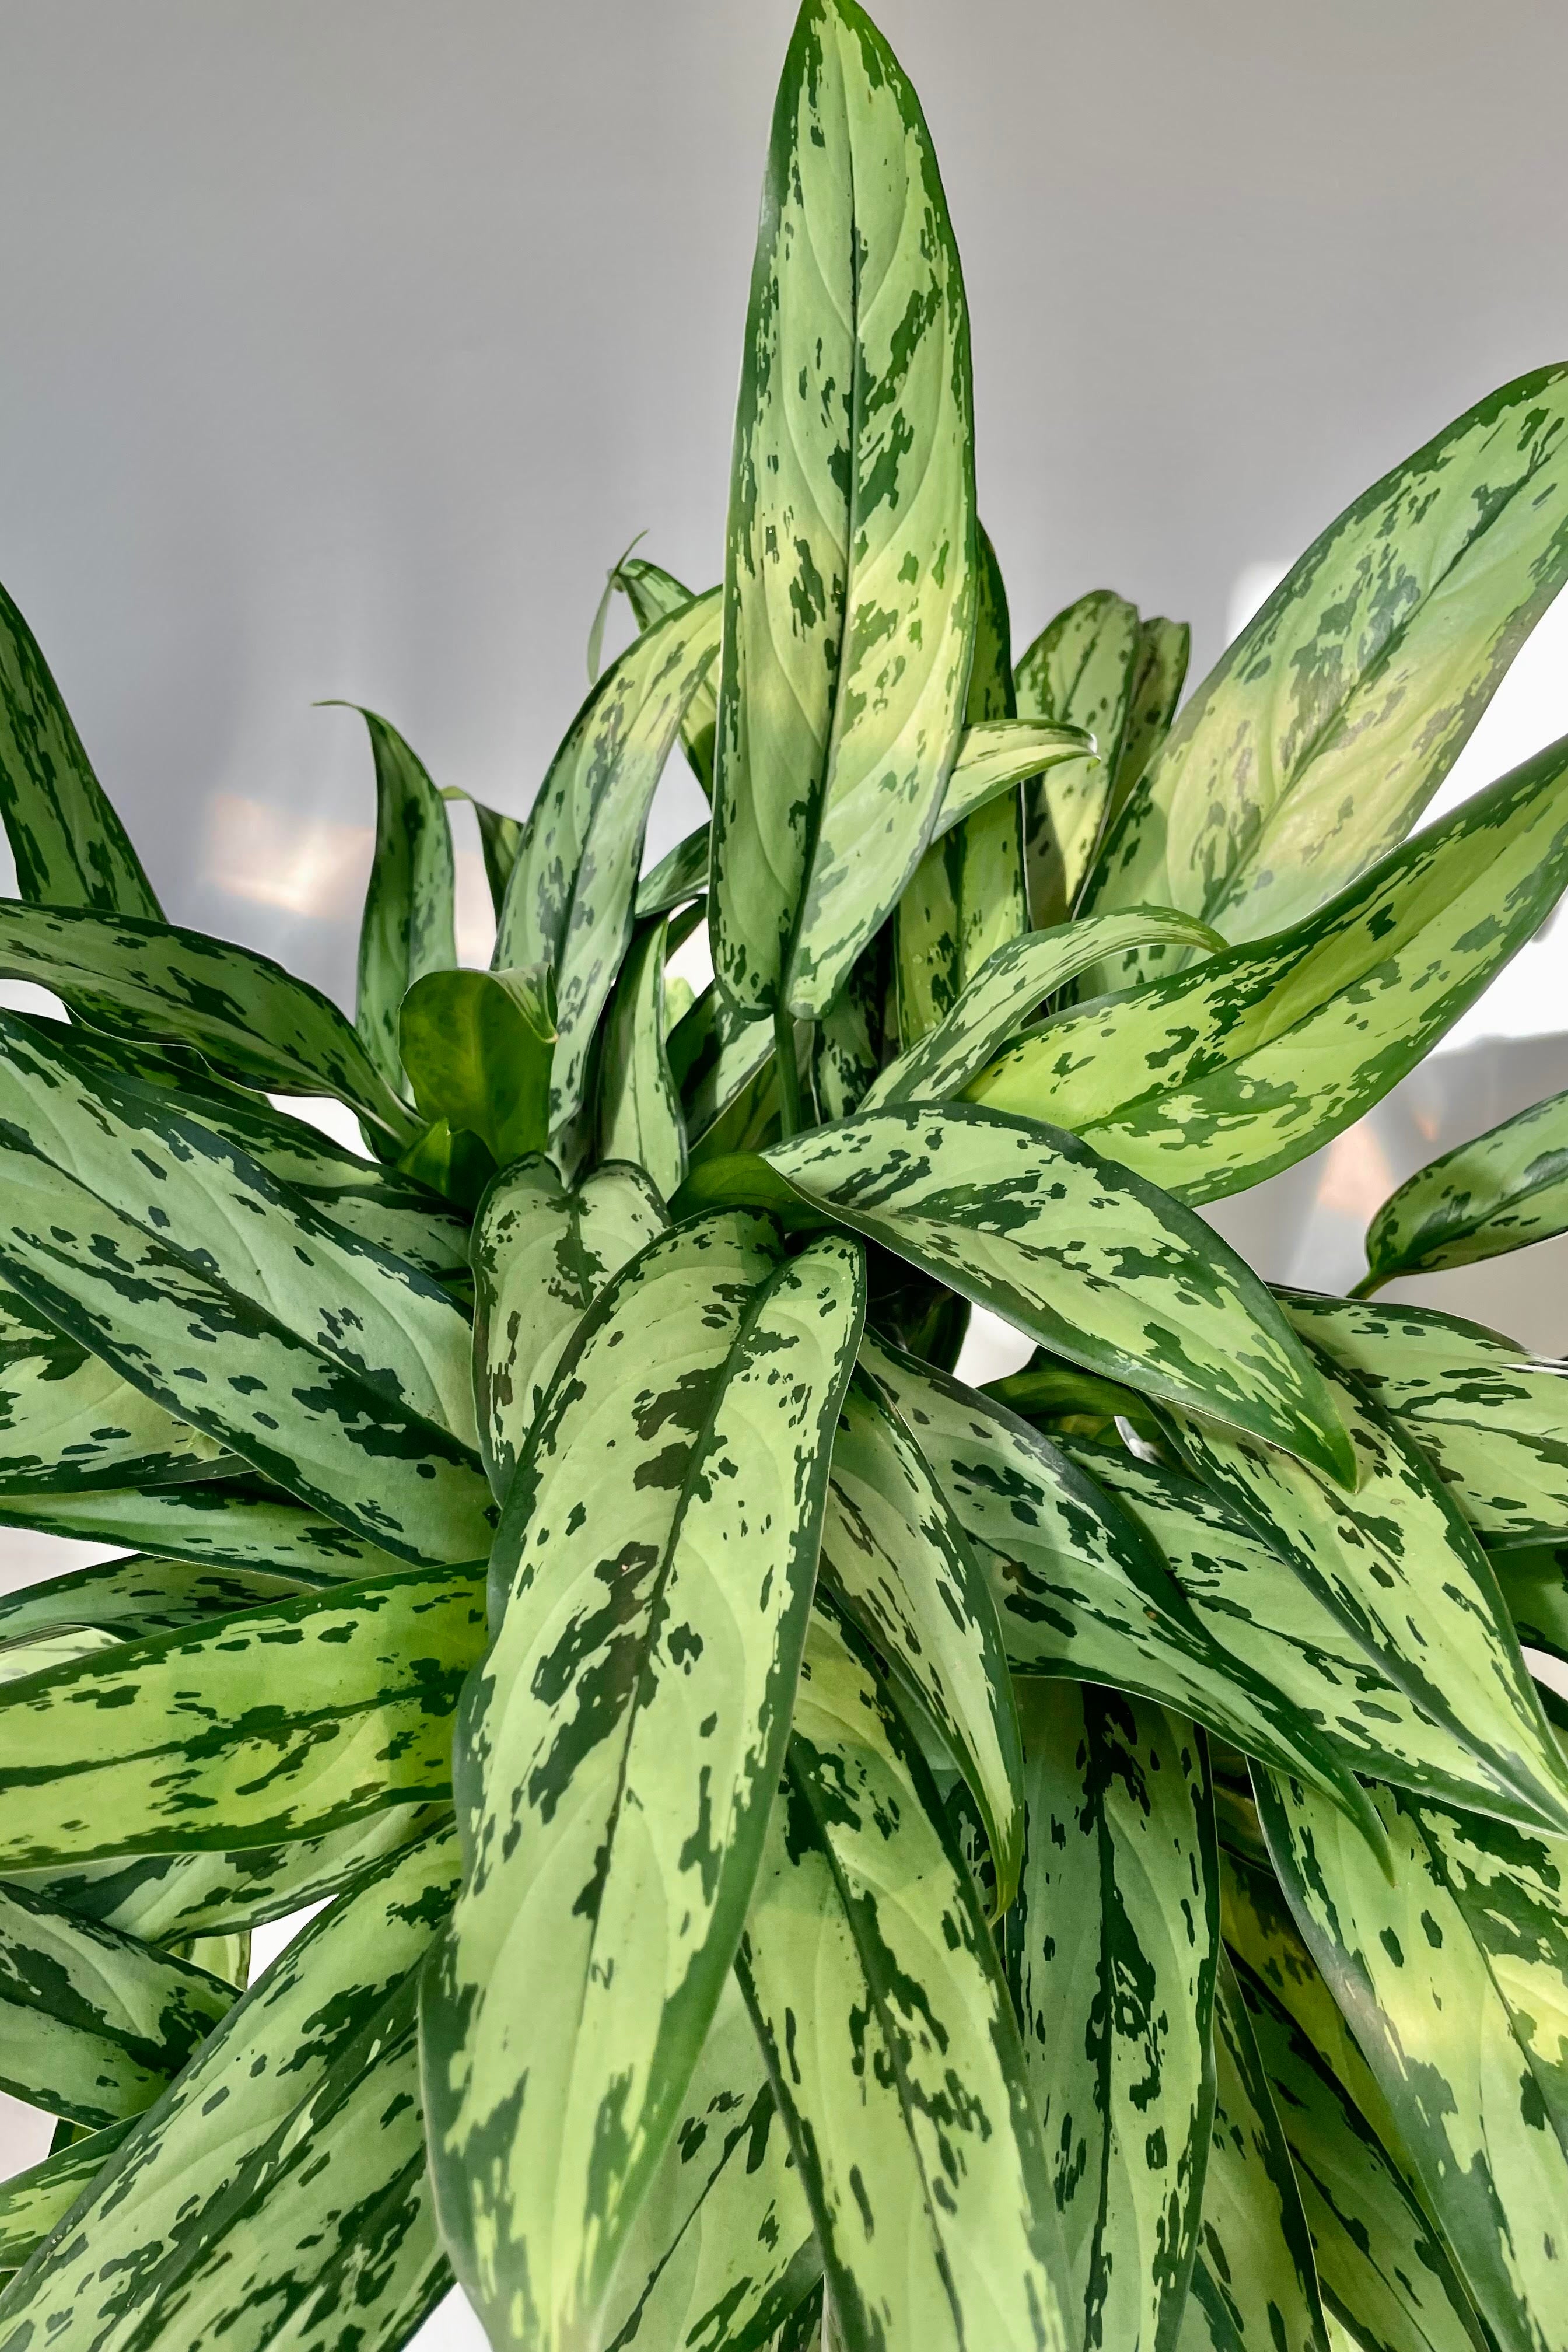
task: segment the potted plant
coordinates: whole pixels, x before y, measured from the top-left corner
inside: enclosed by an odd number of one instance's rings
[[[1549,914],[1568,883],[1568,741],[1413,832],[1521,640],[1568,578],[1568,369],[1546,369],[1485,399],[1332,522],[1185,704],[1186,630],[1098,590],[1053,620],[1014,664],[1004,582],[975,511],[968,330],[958,254],[916,96],[856,0],[805,0],[779,87],[747,320],[722,586],[695,595],[640,556],[613,572],[640,632],[578,709],[525,822],[479,811],[498,923],[492,970],[458,970],[445,800],[393,726],[367,713],[379,812],[354,1021],[266,958],[167,922],[18,611],[0,606],[0,786],[19,896],[0,905],[0,973],[52,990],[67,1017],[0,1013],[0,1520],[119,1544],[127,1555],[0,1600],[0,2084],[61,2119],[48,2158],[0,2188],[0,2351],[400,2346],[457,2275],[498,2347],[1184,2352],[1545,2352],[1568,2338],[1568,1755],[1520,1644],[1568,1656],[1568,1433],[1559,1374],[1490,1330],[1375,1298],[1394,1274],[1480,1258],[1568,1228],[1568,1105],[1550,1102],[1419,1174],[1378,1215],[1355,1299],[1272,1293],[1198,1215],[1342,1131],[1426,1053]],[[641,873],[649,803],[671,756],[696,769],[712,821]],[[1033,1343],[1026,1370],[977,1390],[954,1370],[975,1306]],[[369,1157],[332,1144],[270,1097],[327,1096],[358,1114]],[[247,1987],[249,1931],[314,1905],[317,1916]],[[704,923],[715,980],[683,999],[668,960]]]

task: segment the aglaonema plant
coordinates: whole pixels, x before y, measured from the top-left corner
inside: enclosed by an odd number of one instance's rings
[[[1545,369],[1485,399],[1332,522],[1180,711],[1187,632],[1097,590],[1052,620],[1014,666],[1004,583],[975,510],[968,329],[959,261],[923,118],[894,57],[852,0],[805,0],[778,92],[744,346],[722,586],[696,596],[640,554],[614,570],[640,632],[583,702],[524,821],[479,810],[498,924],[491,971],[457,969],[447,806],[402,737],[368,713],[379,812],[354,1023],[263,956],[168,924],[17,611],[0,606],[0,784],[19,896],[0,905],[0,974],[52,991],[66,1017],[0,1013],[0,1519],[124,1551],[0,1600],[0,2085],[59,2119],[53,2152],[0,2189],[0,2352],[363,2352],[403,2345],[456,2275],[496,2346],[563,2352],[1552,2352],[1568,2343],[1568,1756],[1520,1643],[1568,1658],[1568,1426],[1560,1367],[1445,1314],[1377,1303],[1383,1283],[1568,1231],[1568,1099],[1552,1100],[1418,1174],[1377,1216],[1355,1298],[1270,1291],[1198,1215],[1342,1132],[1444,1035],[1568,887],[1568,740],[1414,831],[1524,635],[1568,579],[1568,369]],[[682,753],[710,799],[712,822],[642,871],[652,796]],[[955,1368],[975,1307],[1033,1346],[1024,1370],[976,1389]],[[368,1151],[345,1150],[272,1099],[310,1096],[357,1113]],[[315,1905],[315,1916],[251,1983],[250,1932]],[[715,978],[694,998],[668,963],[705,922]]]

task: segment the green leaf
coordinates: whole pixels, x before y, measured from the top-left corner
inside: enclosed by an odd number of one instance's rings
[[[1298,1296],[1284,1300],[1292,1323],[1364,1387],[1429,1461],[1464,1516],[1489,1544],[1520,1545],[1568,1538],[1568,1395],[1561,1365],[1537,1362],[1504,1336],[1432,1310]]]
[[[369,730],[375,773],[377,809],[376,836],[359,940],[356,1025],[374,1064],[395,1094],[404,1092],[403,1066],[399,1053],[398,1009],[409,987],[427,973],[448,971],[458,963],[454,925],[455,861],[446,803],[414,751],[384,719],[359,706],[342,705],[360,709]]]
[[[630,602],[640,630],[647,631],[691,600],[691,593],[671,575],[647,559],[629,556],[618,565],[616,579]],[[709,801],[712,798],[713,751],[717,710],[716,683],[710,675],[695,689],[681,721],[681,739],[689,763]]]
[[[155,922],[0,899],[0,977],[30,982],[89,1010],[93,1024],[141,1044],[194,1045],[220,1072],[257,1087],[305,1096],[331,1096],[350,1104],[401,1144],[416,1132],[410,1115],[377,1073],[358,1036],[331,1001],[266,958],[242,947]]]
[[[1307,1791],[1265,1776],[1257,1791],[1270,1850],[1299,1925],[1391,2109],[1428,2202],[1482,2315],[1502,2346],[1540,2352],[1562,2340],[1556,2317],[1563,2310],[1562,2221],[1568,2205],[1568,1840],[1512,1832],[1395,1790],[1373,1790],[1396,1860],[1393,1885]]]
[[[213,1570],[166,1559],[132,1556],[84,1567],[0,1596],[0,1640],[68,1625],[106,1628],[123,1639],[164,1631],[289,1598],[334,1580],[319,1571],[296,1571]]]
[[[1140,623],[1134,674],[1106,814],[1107,828],[1113,823],[1169,734],[1186,674],[1190,656],[1191,634],[1189,625],[1157,616]]]
[[[1154,901],[1201,914],[1234,940],[1255,940],[1299,922],[1404,837],[1458,756],[1522,641],[1568,578],[1568,369],[1540,369],[1489,395],[1363,494],[1314,542],[1190,699],[1163,751],[1128,803],[1102,863],[1092,903],[1101,908]]]
[[[915,2344],[937,2352],[983,2345],[1000,2352],[1039,2352],[1068,2341],[1059,2294],[1064,2263],[1046,2159],[1008,1995],[973,1884],[942,1823],[941,1803],[912,1743],[855,1648],[816,1617],[796,1701],[788,1759],[738,1967],[812,2206],[833,2303],[848,2352]]]
[[[402,1559],[319,1513],[302,1507],[282,1493],[269,1495],[226,1481],[151,1489],[127,1489],[66,1496],[0,1498],[0,1523],[214,1566],[246,1570],[259,1567],[302,1573],[308,1580],[348,1580],[399,1567]]]
[[[601,1160],[636,1163],[646,1171],[662,1200],[672,1197],[686,1175],[687,1141],[680,1100],[671,1071],[665,1034],[665,966],[668,946],[668,921],[660,916],[634,933],[607,1015],[599,1067],[598,1149]]]
[[[547,963],[554,977],[559,1033],[552,1076],[551,1125],[560,1129],[584,1103],[590,1045],[631,934],[645,829],[656,785],[685,711],[710,669],[718,649],[721,600],[717,590],[683,606],[633,644],[593,689],[562,743],[528,817],[498,928],[493,964],[499,971]]]
[[[621,1274],[585,1319],[518,1466],[490,1568],[496,1641],[465,1697],[455,1750],[468,1869],[452,1930],[426,1989],[426,2084],[442,2227],[468,2294],[498,2339],[532,2328],[541,2345],[584,2342],[596,2328],[622,2246],[670,2136],[740,1936],[780,1765],[814,1580],[832,1430],[859,1337],[865,1281],[858,1249],[834,1236],[787,1260],[762,1219],[723,1214],[656,1239]],[[650,1900],[664,1924],[650,1942]]]
[[[638,921],[673,909],[708,891],[710,826],[706,821],[681,840],[658,864],[645,874],[638,882],[635,910]]]
[[[1365,1239],[1369,1271],[1357,1290],[1369,1293],[1399,1276],[1438,1271],[1494,1257],[1568,1231],[1568,1093],[1550,1097],[1430,1161],[1394,1192],[1373,1217]]]
[[[728,1977],[674,2131],[627,2239],[600,2337],[611,2352],[633,2345],[682,2347],[719,2342],[730,2352],[760,2351],[822,2274],[809,2210],[762,2059],[752,2022],[732,1973]]]
[[[942,1019],[886,1068],[866,1094],[862,1108],[949,1101],[993,1058],[1043,1003],[1098,960],[1135,939],[1174,939],[1210,949],[1223,949],[1224,941],[1192,919],[1165,909],[1145,908],[1111,916],[1089,918],[1017,938],[996,949],[969,981]]]
[[[666,1226],[665,1213],[642,1170],[626,1165],[601,1167],[574,1188],[565,1187],[548,1160],[521,1160],[495,1181],[481,1205],[472,1234],[475,1282],[474,1374],[481,1452],[497,1501],[504,1500],[521,1449],[536,1419],[562,1354],[582,1317],[621,1268]]]
[[[142,1395],[89,1352],[58,1330],[17,1296],[0,1291],[0,1491],[15,1495],[73,1492],[142,1481],[152,1483],[201,1475],[223,1454],[222,1447]]]
[[[910,880],[933,826],[958,746],[975,622],[975,532],[969,332],[958,254],[920,103],[887,45],[853,0],[805,0],[791,40],[775,105],[743,353],[730,500],[714,791],[712,936],[719,984],[740,1009],[819,1018]]]
[[[1481,2352],[1486,2340],[1440,2242],[1367,2122],[1272,1993],[1244,1967],[1237,1969],[1237,1981],[1294,2167],[1326,2311],[1352,2331],[1355,2343],[1395,2352]]]
[[[819,1123],[829,1123],[858,1110],[881,1067],[889,1039],[890,939],[886,928],[857,961],[842,991],[821,1022],[811,1025],[811,1093]]]
[[[1473,1759],[1478,1804],[1482,1787],[1490,1791],[1486,1811],[1552,1828],[1568,1825],[1568,1766],[1542,1712],[1486,1557],[1430,1468],[1355,1384],[1334,1372],[1322,1359],[1341,1416],[1354,1444],[1358,1478],[1353,1495],[1331,1488],[1285,1454],[1258,1447],[1212,1425],[1183,1424],[1184,1443],[1204,1481],[1234,1507],[1259,1541],[1279,1551],[1390,1680]]]
[[[980,1108],[959,1104],[938,1110],[903,1108],[871,1112],[772,1148],[758,1160],[718,1160],[693,1171],[676,1212],[740,1198],[848,1225],[1027,1333],[1044,1347],[1168,1403],[1186,1405],[1295,1452],[1337,1476],[1350,1475],[1349,1444],[1322,1381],[1258,1279],[1203,1222],[1122,1168],[1100,1159],[1073,1136]]]
[[[1201,2242],[1179,2346],[1186,2352],[1329,2352],[1311,2244],[1294,2171],[1234,1971],[1221,1952],[1214,2011],[1214,2044],[1217,2094],[1204,2185]]]
[[[0,811],[16,864],[18,889],[23,899],[62,908],[95,908],[107,913],[161,919],[160,906],[123,826],[100,785],[49,670],[24,617],[4,589],[0,589]]]
[[[1042,771],[1063,765],[1086,769],[1097,766],[1089,736],[1082,730],[1010,717],[974,722],[964,728],[932,834],[933,844]]]
[[[342,2209],[395,2159],[412,2174],[420,2108],[407,2058],[400,2109],[380,2101],[386,2023],[395,2016],[407,2051],[406,1987],[453,1895],[458,1864],[450,1831],[426,1840],[310,1923],[227,2017],[157,2105],[137,2121],[69,2214],[0,2297],[0,2340],[209,2345],[285,2341],[318,2352],[343,2346],[343,2315],[359,2306],[368,2328],[363,2342],[401,2344],[409,2327],[384,2337],[374,2323],[384,2276],[395,2280],[411,2239],[396,2208],[366,2195],[363,2245],[349,2244],[347,2275],[332,2273],[342,2247]],[[305,2293],[325,2273],[321,2299],[337,2302],[334,2325],[319,2336],[297,2319],[284,2337],[284,2323],[302,2297],[247,2268],[279,2261]],[[236,2293],[237,2274],[253,2310],[245,2334],[205,2298],[213,2285],[221,2302]],[[288,2231],[314,2215],[317,2243],[297,2252]]]
[[[1568,1549],[1558,1547],[1548,1549],[1532,1548],[1490,1555],[1493,1568],[1520,1640],[1556,1656],[1568,1658]]]
[[[130,2117],[79,2138],[37,2164],[0,2182],[0,2272],[17,2269],[72,2206],[132,2127]]]
[[[689,1137],[698,1143],[774,1057],[775,1030],[768,1019],[740,1018],[715,985],[704,992],[671,1032],[668,1045],[672,1072],[680,1088]]]
[[[404,1570],[184,1631],[130,1643],[0,1688],[0,1789],[6,1796],[0,1832],[0,1870],[77,1863],[95,1856],[264,1843],[315,1834],[389,1803],[424,1801],[451,1788],[451,1717],[463,1678],[483,1646],[482,1582],[472,1569]]]
[[[487,971],[449,970],[432,971],[416,981],[402,1002],[400,1019],[402,1055],[421,1115],[431,1122],[444,1118],[451,1131],[477,1134],[499,1167],[544,1148],[549,1136],[552,1063],[556,1036],[549,968]]]
[[[1149,2352],[1174,2337],[1194,2256],[1215,2093],[1211,2032],[1219,1933],[1217,1861],[1207,1759],[1201,1736],[1188,1721],[1122,1696],[1064,1684],[1026,1685],[1024,1715],[1028,1839],[1019,1904],[1007,1927],[1009,1970],[1068,2256],[1068,2345],[1117,2345]]]
[[[868,1340],[844,1402],[833,1444],[831,1480],[822,1537],[821,1573],[931,1725],[971,1785],[994,1860],[998,1913],[1012,1902],[1023,1852],[1023,1760],[1017,1714],[996,1607],[975,1557],[907,1424],[878,1374],[881,1352]]]
[[[1568,881],[1568,740],[1547,750],[1415,837],[1293,930],[1215,956],[1199,967],[1068,1013],[1027,1034],[970,1085],[971,1098],[1067,1126],[1185,1201],[1208,1201],[1247,1187],[1295,1162],[1352,1122],[1418,1062],[1545,919]]]
[[[1099,757],[1043,774],[1025,792],[1030,906],[1036,928],[1064,923],[1072,913],[1103,827],[1140,667],[1142,646],[1137,608],[1110,590],[1093,591],[1058,615],[1026,650],[1015,674],[1017,708],[1022,718],[1069,725],[1088,730]],[[1144,903],[1160,903],[1152,892]]]
[[[523,821],[487,806],[459,788],[449,786],[442,788],[440,797],[447,803],[465,802],[473,808],[480,837],[482,857],[495,916],[499,919],[523,831]]]

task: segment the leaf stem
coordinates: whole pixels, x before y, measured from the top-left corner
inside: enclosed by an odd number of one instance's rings
[[[781,1107],[783,1138],[787,1140],[800,1132],[805,1122],[795,1034],[795,1020],[786,1004],[779,1004],[774,1011],[775,1056]]]

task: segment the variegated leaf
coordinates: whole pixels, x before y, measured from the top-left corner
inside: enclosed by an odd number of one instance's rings
[[[1019,1904],[1006,1928],[1009,1969],[1068,2260],[1069,2344],[1150,2352],[1174,2340],[1195,2252],[1215,2091],[1211,2032],[1219,1935],[1217,1861],[1208,1764],[1200,1732],[1181,1717],[1121,1695],[1055,1682],[1027,1685],[1024,1706],[1027,1843]]]
[[[1564,739],[1394,851],[1371,873],[1290,931],[1215,956],[1199,967],[1058,1016],[1023,1037],[969,1086],[970,1098],[1063,1125],[1185,1201],[1208,1201],[1247,1187],[1293,1163],[1352,1123],[1414,1066],[1540,926],[1568,882],[1568,739]]]
[[[889,1049],[891,940],[886,928],[857,961],[839,995],[821,1023],[811,1025],[811,1094],[818,1122],[824,1124],[854,1115],[862,1106]]]
[[[1229,1963],[1221,1952],[1214,2012],[1216,2097],[1204,2189],[1200,2245],[1178,2352],[1329,2352],[1311,2243],[1291,2163],[1246,2009]]]
[[[0,1489],[10,1495],[48,1495],[141,1482],[153,1483],[202,1475],[224,1458],[224,1448],[148,1399],[14,1294],[0,1293]]]
[[[289,2241],[262,2216],[268,2182],[290,2179],[316,2215],[319,2240],[305,2259],[329,2272],[338,2249],[331,2214],[349,2164],[361,2182],[419,2110],[415,2084],[401,2124],[368,2100],[349,2135],[337,2135],[327,2173],[309,2181],[311,2111],[328,2120],[333,2089],[365,2078],[376,2056],[377,2028],[422,1962],[456,1888],[458,1843],[449,1831],[427,1839],[313,1921],[241,2000],[156,2107],[137,2121],[58,2227],[0,2296],[0,2341],[11,2351],[66,2336],[116,2352],[153,2340],[174,2352],[239,2340],[193,2300],[197,2283],[225,2276],[219,2255],[275,2256]],[[276,2301],[254,2282],[254,2318],[293,2352],[342,2352],[343,2320],[384,2267],[395,2275],[408,2235],[390,2211],[378,2231],[373,2200],[365,2242],[334,2282],[331,2329],[313,2336],[289,2310],[288,2290]],[[189,2332],[179,2332],[183,2308],[193,2311]]]
[[[363,1114],[399,1148],[413,1140],[418,1125],[373,1066],[359,1037],[330,999],[265,957],[237,945],[152,921],[54,906],[38,908],[0,899],[0,977],[28,982],[90,1008],[93,1025],[122,1034],[134,1044],[194,1046],[219,1072],[255,1087],[294,1095],[336,1097]]]
[[[68,2210],[132,2128],[133,2118],[129,2117],[76,2138],[41,2161],[0,2181],[0,2273],[18,2269]]]
[[[403,1560],[321,1514],[301,1507],[286,1495],[258,1493],[249,1486],[214,1481],[155,1488],[121,1489],[63,1496],[0,1498],[0,1526],[9,1525],[220,1568],[299,1570],[309,1582],[350,1580],[401,1567]],[[479,1550],[487,1548],[489,1529],[480,1527]]]
[[[1133,678],[1107,809],[1106,826],[1112,824],[1168,736],[1187,672],[1192,635],[1188,625],[1156,616],[1140,622]]]
[[[1201,914],[1235,940],[1258,939],[1300,921],[1405,836],[1459,752],[1521,644],[1568,577],[1568,369],[1541,369],[1490,394],[1363,494],[1313,543],[1190,699],[1165,748],[1127,804],[1100,870],[1093,904],[1101,908],[1154,901]]]
[[[616,583],[626,594],[640,629],[646,632],[692,600],[692,593],[679,581],[647,558],[630,555],[616,567]],[[686,757],[706,796],[711,801],[717,702],[717,681],[710,673],[695,689],[681,721],[680,735]]]
[[[233,2003],[233,1989],[133,1936],[74,1916],[13,1885],[0,1885],[0,2085],[18,2098],[87,2127],[104,2127],[151,2105]]]
[[[639,879],[635,907],[636,918],[640,921],[675,908],[707,892],[709,878],[710,826],[705,821]]]
[[[1380,1208],[1368,1229],[1365,1244],[1369,1271],[1357,1290],[1368,1294],[1399,1276],[1438,1271],[1498,1256],[1568,1231],[1568,1094],[1553,1096],[1438,1157],[1406,1181]]]
[[[1467,1518],[1489,1544],[1524,1545],[1568,1538],[1568,1374],[1562,1364],[1538,1362],[1507,1338],[1455,1318],[1417,1308],[1294,1295],[1285,1300],[1289,1319],[1367,1390],[1432,1465]]]
[[[1282,1453],[1259,1447],[1213,1426],[1183,1422],[1184,1442],[1202,1477],[1238,1513],[1258,1541],[1281,1553],[1390,1681],[1471,1755],[1479,1805],[1481,1787],[1491,1791],[1486,1809],[1513,1820],[1568,1829],[1568,1764],[1545,1718],[1486,1556],[1432,1471],[1354,1382],[1328,1369],[1339,1412],[1355,1446],[1358,1478],[1354,1493],[1339,1492]]]
[[[632,931],[644,834],[654,791],[684,713],[712,667],[719,642],[720,597],[717,590],[681,607],[634,643],[592,690],[555,756],[527,819],[498,927],[493,965],[497,971],[547,964],[554,976],[558,1030],[552,1079],[551,1127],[560,1129],[576,1114],[584,1100],[590,1045]]]
[[[0,588],[0,812],[15,861],[21,898],[54,907],[84,907],[159,921],[162,910],[135,851],[95,774],[37,642],[15,602]]]
[[[499,918],[523,829],[522,821],[489,807],[457,786],[442,787],[440,797],[446,803],[465,803],[473,808],[480,839],[482,858],[495,917]]]
[[[865,1277],[858,1248],[832,1236],[789,1260],[763,1219],[723,1213],[656,1239],[617,1278],[583,1324],[518,1466],[490,1568],[495,1643],[466,1696],[455,1747],[468,1868],[452,1929],[426,1991],[426,2095],[442,2224],[460,2277],[497,2340],[574,2347],[595,2329],[639,2202],[661,2160],[739,1938],[782,1757],[815,1575],[832,1430],[860,1334]]]
[[[1067,2352],[1061,2239],[1012,2009],[973,1884],[942,1825],[940,1801],[912,1743],[859,1654],[821,1618],[815,1619],[798,1694],[788,1759],[738,1967],[809,2196],[837,2316],[847,2352],[917,2344],[931,2352]]]
[[[687,1142],[680,1100],[671,1072],[665,1034],[665,964],[669,942],[668,919],[656,917],[634,933],[606,1019],[599,1067],[598,1147],[600,1160],[634,1163],[646,1171],[662,1200],[672,1198],[686,1173]]]
[[[73,1864],[98,1856],[226,1847],[316,1834],[390,1803],[425,1801],[450,1791],[452,1717],[464,1676],[483,1648],[483,1586],[473,1569],[409,1570],[113,1648],[0,1688],[0,1870]]]
[[[538,1413],[563,1351],[582,1317],[620,1269],[666,1226],[665,1213],[643,1170],[627,1165],[603,1166],[574,1189],[564,1186],[548,1160],[521,1161],[498,1178],[486,1194],[474,1226],[472,1251],[475,1275],[474,1377],[481,1451],[498,1502],[505,1499],[520,1450]]]
[[[1082,729],[1055,726],[1041,720],[1006,718],[973,722],[964,728],[932,835],[934,844],[957,826],[1047,770],[1067,765],[1076,769],[1097,768],[1091,740]]]
[[[1140,665],[1140,623],[1136,608],[1110,590],[1093,591],[1059,614],[1032,644],[1018,665],[1016,681],[1018,710],[1025,719],[1069,724],[1088,730],[1099,757],[1043,774],[1025,791],[1031,919],[1037,929],[1058,925],[1071,916],[1105,822]]]
[[[361,708],[369,733],[375,773],[377,813],[375,841],[359,939],[356,1027],[377,1070],[395,1094],[405,1091],[397,1030],[399,1007],[407,989],[426,973],[453,969],[458,961],[454,926],[455,860],[446,803],[409,745],[384,718]]]
[[[1023,1853],[1023,1761],[1017,1715],[996,1607],[982,1570],[933,1474],[877,1370],[882,1353],[868,1340],[842,1408],[833,1444],[832,1468],[822,1539],[821,1573],[928,1720],[970,1784],[986,1832],[994,1866],[998,1913],[1012,1902]]]
[[[0,1596],[0,1640],[68,1625],[106,1628],[122,1639],[166,1631],[289,1598],[335,1580],[320,1570],[241,1570],[203,1568],[177,1561],[132,1556],[90,1565]]]
[[[722,1115],[774,1057],[775,1029],[767,1018],[740,1018],[716,985],[706,991],[673,1029],[668,1043],[672,1072],[680,1088],[688,1132],[694,1144],[709,1134]]]
[[[1296,1452],[1336,1475],[1350,1475],[1349,1444],[1324,1385],[1258,1279],[1200,1219],[1065,1133],[972,1105],[898,1108],[870,1112],[769,1149],[761,1160],[721,1160],[695,1169],[678,1206],[682,1210],[747,1197],[793,1214],[847,1224],[1062,1355],[1170,1403],[1185,1405]]]
[[[1300,1785],[1262,1777],[1258,1796],[1271,1853],[1300,1928],[1393,2113],[1425,2194],[1481,2315],[1500,2344],[1521,2352],[1555,2352],[1568,2338],[1563,2215],[1568,2210],[1568,1838],[1514,1833],[1394,1790],[1373,1791],[1395,1859],[1393,1883]]]
[[[668,2346],[675,2352],[721,2343],[729,2352],[761,2352],[778,2326],[800,2304],[822,2273],[810,2212],[745,2005],[732,1972],[725,1985],[674,2131],[623,2251],[619,2275],[600,2334],[609,2352]]]
[[[853,0],[805,0],[788,51],[775,106],[743,354],[730,503],[715,769],[712,925],[715,968],[725,993],[745,1011],[820,1018],[914,870],[935,821],[959,742],[974,626],[975,530],[968,322],[960,267],[931,146],[916,97],[886,44]]]

